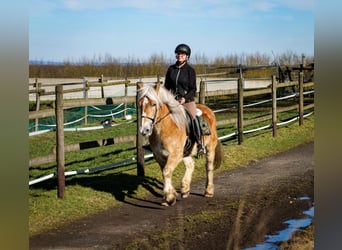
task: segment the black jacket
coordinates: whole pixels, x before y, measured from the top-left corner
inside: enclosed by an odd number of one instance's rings
[[[196,85],[196,73],[194,69],[186,62],[182,67],[178,68],[177,63],[170,66],[167,71],[165,79],[165,85],[164,83],[165,88],[169,90],[174,94],[176,99],[178,100],[182,97],[184,97],[186,102],[194,101],[194,98],[197,90]]]

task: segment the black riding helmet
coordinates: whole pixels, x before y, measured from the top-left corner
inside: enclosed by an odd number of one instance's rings
[[[191,51],[190,47],[188,45],[184,44],[179,44],[175,49],[175,53],[181,52],[184,53],[189,57],[190,57]]]

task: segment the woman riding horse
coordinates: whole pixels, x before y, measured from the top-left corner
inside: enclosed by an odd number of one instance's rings
[[[191,54],[191,50],[189,46],[185,44],[179,44],[175,49],[176,59],[177,59],[176,63],[170,66],[167,71],[164,84],[165,88],[171,91],[180,104],[184,105],[185,107],[191,115],[193,120],[192,122],[196,140],[197,144],[197,157],[201,156],[205,153],[205,149],[202,144],[202,134],[201,129],[197,115],[196,105],[194,99],[196,92],[197,88],[196,83],[196,73],[194,69],[188,63]]]

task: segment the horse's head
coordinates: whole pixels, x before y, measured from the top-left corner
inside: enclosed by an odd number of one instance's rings
[[[160,106],[158,97],[158,93],[160,86],[159,82],[154,86],[149,85],[141,83],[138,83],[138,105],[140,106],[141,114],[141,123],[139,129],[140,133],[144,136],[149,136],[151,135],[153,130],[153,126],[155,125],[158,114],[159,106]]]
[[[187,127],[187,122],[185,110],[183,106],[175,99],[172,93],[158,83],[154,85],[139,83],[138,86],[138,104],[140,108],[141,112],[141,122],[139,130],[142,135],[146,136],[150,136],[153,132],[153,128],[157,123],[164,122],[169,115],[172,119],[171,121],[179,128]]]

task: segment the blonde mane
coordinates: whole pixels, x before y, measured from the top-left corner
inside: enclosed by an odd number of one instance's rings
[[[138,98],[140,99],[144,96],[145,96],[152,100],[156,101],[158,109],[164,105],[167,105],[170,112],[170,114],[173,120],[178,127],[186,127],[188,126],[186,116],[186,112],[184,106],[180,104],[179,103],[175,98],[173,94],[162,85],[160,87],[158,92],[157,93],[153,85],[144,84],[142,88],[140,88],[138,94]]]

